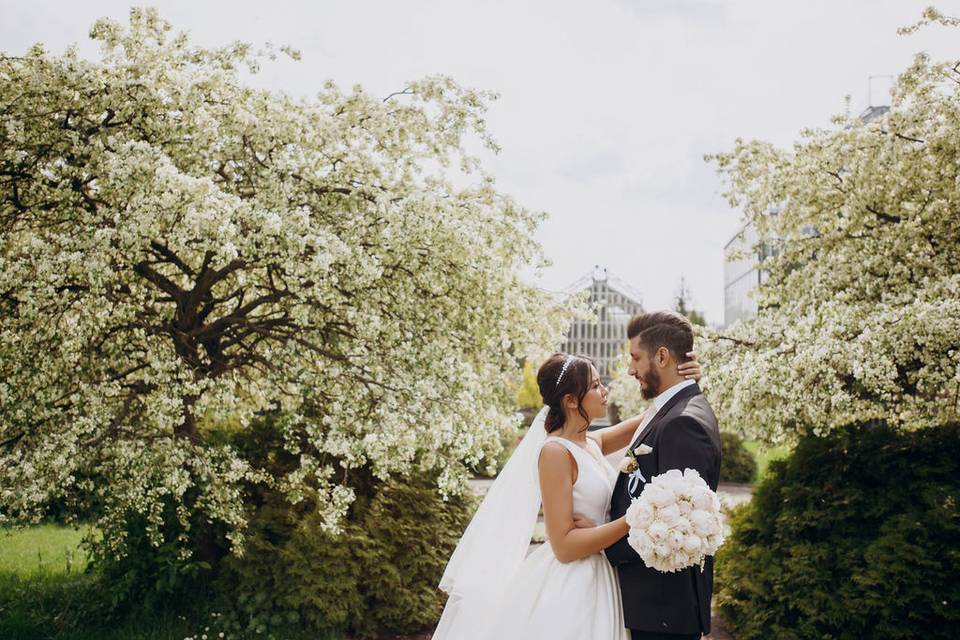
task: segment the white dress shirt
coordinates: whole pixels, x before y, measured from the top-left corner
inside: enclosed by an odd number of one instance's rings
[[[630,442],[634,441],[659,412],[665,404],[681,390],[696,383],[691,379],[686,379],[665,390],[653,399],[655,410],[645,418],[635,432]]]
[[[691,385],[695,384],[695,380],[690,379],[686,379],[672,386],[654,398],[654,404],[658,412],[667,402],[681,390]]]
[[[655,410],[647,415],[635,431],[630,441],[631,445],[667,402],[681,390],[695,383],[695,381],[690,379],[686,379],[667,389],[653,399]],[[607,455],[606,457],[616,469],[629,447],[629,443],[627,446],[620,450]]]

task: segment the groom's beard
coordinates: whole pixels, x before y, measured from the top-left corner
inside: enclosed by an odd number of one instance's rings
[[[642,397],[646,400],[650,400],[656,397],[658,394],[657,390],[660,388],[661,380],[659,373],[652,367],[641,376],[644,384],[641,387]]]

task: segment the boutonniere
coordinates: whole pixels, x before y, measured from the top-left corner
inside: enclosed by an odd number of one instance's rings
[[[630,474],[638,470],[639,468],[639,462],[636,456],[646,455],[652,452],[653,448],[645,444],[641,444],[632,450],[628,450],[622,461],[620,462],[619,471],[623,473]]]

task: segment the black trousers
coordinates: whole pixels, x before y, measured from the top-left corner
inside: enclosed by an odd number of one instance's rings
[[[673,634],[630,629],[632,640],[700,640],[702,634]]]

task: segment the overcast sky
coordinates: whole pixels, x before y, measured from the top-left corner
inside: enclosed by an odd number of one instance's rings
[[[303,53],[303,60],[266,63],[257,83],[299,95],[313,95],[327,78],[347,87],[358,83],[379,96],[404,87],[405,81],[436,73],[448,74],[464,85],[498,91],[502,97],[490,108],[488,122],[503,152],[484,157],[500,188],[528,207],[550,214],[537,236],[553,264],[537,283],[558,291],[600,264],[641,292],[647,309],[668,307],[683,275],[695,302],[711,323],[723,322],[723,246],[739,228],[739,215],[721,198],[722,183],[702,155],[729,149],[737,137],[758,138],[789,146],[803,127],[829,126],[829,116],[842,110],[844,96],[850,95],[855,113],[868,106],[868,77],[900,73],[920,49],[940,57],[960,54],[955,31],[932,27],[912,36],[897,36],[896,27],[916,21],[929,0],[764,0],[398,1],[165,1],[153,3],[176,28],[189,30],[198,44],[217,45],[236,40],[292,45]],[[72,43],[93,55],[87,36],[90,25],[101,15],[125,21],[130,3],[101,0],[68,1],[0,0],[0,51],[19,53],[38,40],[55,53]],[[890,80],[874,79],[871,104],[886,104]],[[960,0],[935,4],[947,14],[960,15]]]

